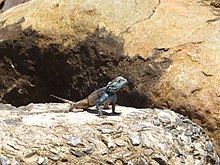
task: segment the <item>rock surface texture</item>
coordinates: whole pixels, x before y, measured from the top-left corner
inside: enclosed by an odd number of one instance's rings
[[[51,1],[33,0],[9,9],[0,14],[0,80],[0,86],[1,102],[10,103],[17,106],[27,104],[31,102],[45,102],[52,101],[48,94],[56,94],[76,101],[83,98],[96,89],[103,86],[110,80],[120,75],[127,78],[131,84],[119,92],[118,104],[137,107],[167,107],[175,111],[188,116],[206,129],[214,140],[215,145],[220,153],[220,107],[219,102],[220,96],[219,75],[220,65],[220,14],[219,1],[215,0],[211,1],[207,0],[201,1],[194,0],[190,1],[184,0],[129,0],[124,2],[108,0],[104,2],[96,0],[87,1],[77,0],[73,1],[67,0],[55,0]],[[0,1],[3,6],[6,1]]]
[[[139,109],[117,106],[117,111],[122,112],[120,116],[111,116],[109,111],[105,111],[106,116],[105,120],[96,116],[95,107],[89,110],[67,113],[62,113],[62,111],[68,108],[69,104],[51,103],[47,104],[32,104],[16,108],[9,105],[0,104],[0,130],[1,128],[0,136],[1,140],[0,151],[0,164],[6,165],[11,164],[23,165],[36,164],[104,164],[125,164],[180,165],[193,165],[197,164],[218,165],[220,160],[214,147],[202,128],[188,119],[170,110],[150,109]]]

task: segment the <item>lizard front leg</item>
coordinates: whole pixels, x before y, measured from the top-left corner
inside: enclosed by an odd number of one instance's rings
[[[106,93],[104,93],[101,97],[96,104],[96,109],[97,111],[99,116],[102,117],[103,117],[102,109],[100,107],[109,97],[110,96]]]
[[[115,107],[117,99],[117,95],[115,94],[113,95],[112,104],[112,114],[122,114],[120,113],[115,112]]]

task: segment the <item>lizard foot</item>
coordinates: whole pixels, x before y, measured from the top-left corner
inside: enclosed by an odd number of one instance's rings
[[[121,112],[113,112],[112,114],[113,116],[117,116],[121,115]]]

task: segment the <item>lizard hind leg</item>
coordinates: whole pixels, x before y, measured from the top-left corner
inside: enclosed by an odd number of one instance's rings
[[[117,95],[115,94],[112,100],[112,114],[115,115],[120,115],[121,113],[120,112],[116,112],[115,109],[115,107],[117,99]]]
[[[73,107],[73,108],[80,109],[85,109],[90,107],[91,105],[90,106],[89,102],[87,98],[82,100],[81,100],[75,103]]]
[[[72,103],[69,109],[66,111],[64,112],[72,112],[74,108],[75,109],[85,109],[89,107],[88,102],[88,100],[86,99],[82,99],[84,100],[81,100],[75,103]]]
[[[108,101],[104,102],[103,109],[110,109],[109,104],[110,106],[111,101],[110,100],[106,100]]]
[[[75,110],[75,103],[73,104],[71,104],[70,108],[65,112],[72,112],[73,110],[74,108]]]

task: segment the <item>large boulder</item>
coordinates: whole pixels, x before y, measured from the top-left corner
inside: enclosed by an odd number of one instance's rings
[[[129,86],[119,93],[119,104],[141,107],[153,106],[158,107],[168,107],[189,117],[206,128],[215,140],[218,149],[220,148],[219,139],[220,128],[219,119],[220,108],[218,103],[219,97],[219,72],[220,36],[219,5],[218,1],[199,1],[156,0],[142,1],[132,0],[124,2],[108,0],[104,2],[96,0],[90,1],[55,1],[33,0],[9,9],[0,15],[0,67],[1,77],[0,87],[1,101],[11,103],[15,105],[21,105],[33,102],[43,102],[50,101],[49,94],[53,93],[74,100],[78,100],[86,96],[94,90],[104,85],[111,79],[118,75],[125,76],[130,82]]]
[[[214,47],[215,43],[211,44],[205,41],[201,43],[191,43],[173,48],[163,54],[165,58],[172,59],[172,64],[162,76],[159,83],[154,86],[155,90],[152,90],[152,94],[153,102],[157,105],[161,107],[169,107],[177,112],[189,117],[199,124],[207,129],[212,135],[216,140],[218,146],[220,143],[220,102],[220,86],[218,85],[220,82],[220,76],[219,72],[220,66],[219,64],[220,60],[220,50],[217,45]]]
[[[107,117],[104,119],[97,117],[94,107],[86,111],[81,110],[68,113],[61,112],[70,106],[64,103],[47,103],[45,104],[31,104],[16,108],[9,105],[0,104],[0,108],[1,112],[0,117],[0,135],[1,139],[0,150],[0,164],[23,164],[21,165],[37,164],[113,164],[119,165],[126,164],[148,164],[163,165],[167,164],[178,165],[183,164],[192,165],[197,164],[218,165],[220,161],[216,151],[212,143],[207,135],[201,127],[188,119],[170,110],[150,109],[138,109],[127,107],[116,106],[116,111],[123,113],[119,116],[111,115],[111,111],[107,110],[103,112]]]

